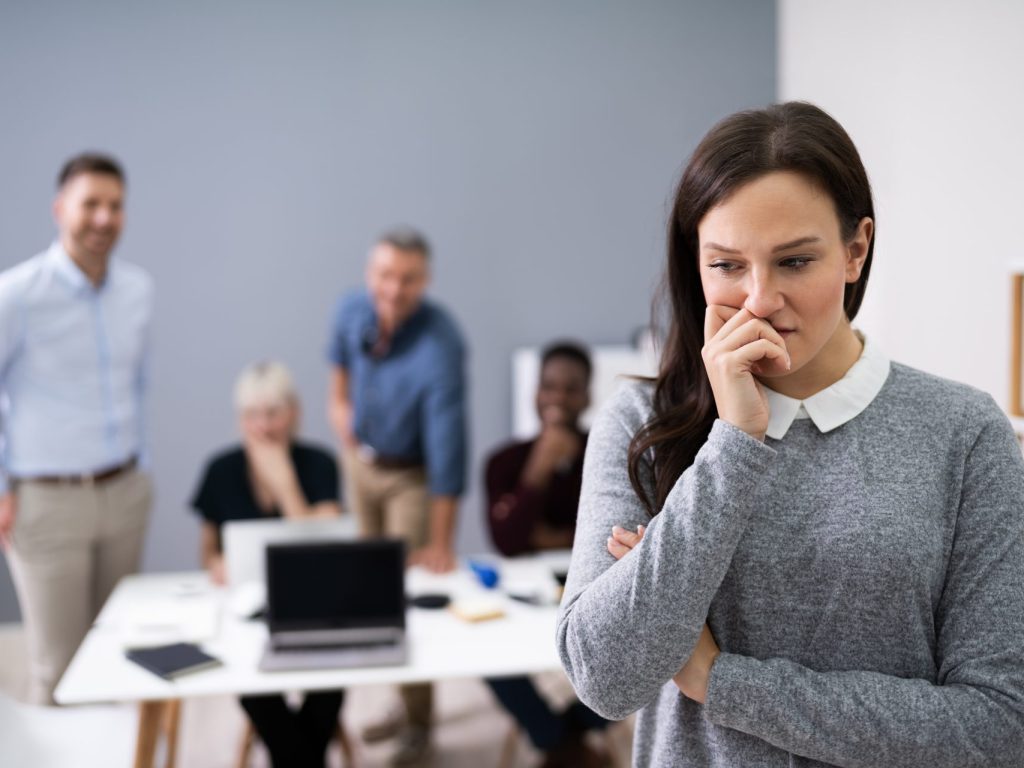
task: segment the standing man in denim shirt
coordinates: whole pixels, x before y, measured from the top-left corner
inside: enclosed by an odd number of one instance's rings
[[[53,210],[59,236],[48,250],[0,274],[0,421],[4,444],[0,459],[0,534],[17,593],[28,643],[30,700],[39,704],[52,703],[53,689],[117,580],[138,568],[151,497],[150,479],[138,467],[144,450],[143,427],[144,374],[152,303],[152,280],[140,267],[109,258],[123,226],[124,173],[114,158],[85,153],[69,160],[61,171]]]
[[[347,501],[357,516],[363,536],[395,535],[404,538],[411,549],[410,562],[437,572],[451,571],[455,564],[453,544],[458,498],[464,491],[467,453],[465,404],[464,341],[453,319],[444,309],[423,297],[429,281],[430,247],[423,235],[406,227],[383,233],[371,251],[367,268],[367,289],[343,297],[336,310],[329,356],[332,366],[328,413],[341,444]],[[363,737],[371,742],[403,733],[393,764],[414,764],[429,755],[432,702],[432,688],[427,684],[402,687],[407,719],[405,731],[399,718],[369,728]]]

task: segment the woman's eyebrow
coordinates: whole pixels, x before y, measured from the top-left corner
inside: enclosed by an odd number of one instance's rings
[[[715,250],[733,254],[740,254],[739,250],[729,248],[713,242],[708,242],[702,246],[702,250]]]
[[[821,242],[822,238],[818,236],[804,236],[778,245],[772,248],[772,253],[775,253],[810,244]],[[731,254],[741,254],[740,250],[735,249],[713,242],[709,242],[702,245],[702,250],[713,250]]]
[[[820,242],[822,239],[818,236],[805,236],[776,246],[772,249],[772,253],[775,253],[806,245]]]

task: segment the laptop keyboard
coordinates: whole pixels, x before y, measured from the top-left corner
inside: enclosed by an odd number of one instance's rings
[[[330,651],[372,652],[377,650],[396,647],[394,641],[388,642],[376,642],[372,643],[344,644],[333,643],[327,644],[304,644],[297,646],[292,645],[286,646],[274,646],[273,651],[276,654],[304,653]]]
[[[300,670],[398,665],[407,662],[405,642],[391,643],[374,642],[343,646],[335,645],[313,645],[282,647],[276,648],[268,647],[260,663],[260,669],[265,671],[288,670]]]

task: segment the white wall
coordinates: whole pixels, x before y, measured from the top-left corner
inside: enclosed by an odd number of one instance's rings
[[[589,349],[593,369],[590,384],[591,406],[580,415],[580,425],[588,429],[604,404],[612,397],[623,382],[634,376],[655,376],[658,365],[658,354],[652,344],[646,343],[641,346],[625,345],[607,345],[595,346]],[[537,435],[541,427],[539,416],[536,410],[536,394],[540,375],[542,346],[520,348],[514,352],[513,358],[512,437],[516,439],[529,439]]]
[[[809,99],[830,112],[846,127],[860,150],[874,187],[878,232],[874,266],[865,305],[856,324],[878,340],[893,359],[985,389],[1004,407],[1008,407],[1010,329],[1010,264],[1024,262],[1024,149],[1024,2],[985,0],[968,3],[930,0],[778,0],[778,84],[780,100]]]

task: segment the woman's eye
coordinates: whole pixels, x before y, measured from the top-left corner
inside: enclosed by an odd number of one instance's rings
[[[799,256],[797,257],[792,257],[785,259],[780,263],[784,267],[796,270],[802,269],[814,260],[810,257],[806,256]]]
[[[738,265],[728,262],[714,262],[708,265],[710,269],[717,270],[725,273],[734,272]]]

